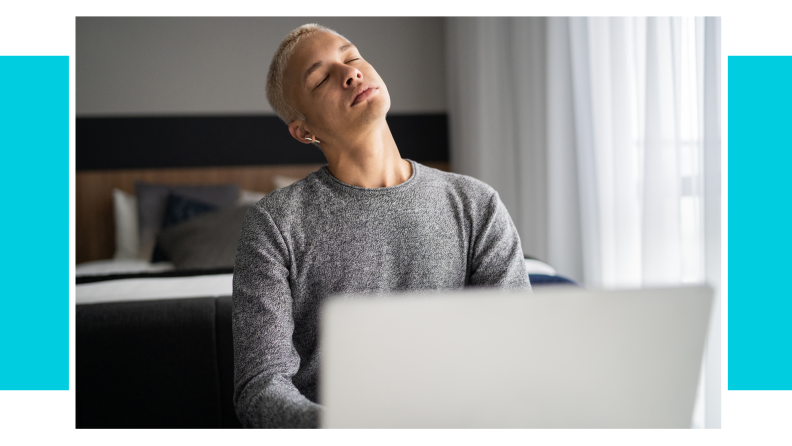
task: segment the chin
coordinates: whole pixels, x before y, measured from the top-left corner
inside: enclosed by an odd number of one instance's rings
[[[391,102],[386,90],[383,94],[378,95],[371,100],[368,105],[363,116],[364,123],[370,123],[385,118],[386,115],[390,108]]]

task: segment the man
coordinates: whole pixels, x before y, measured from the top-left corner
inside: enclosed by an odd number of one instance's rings
[[[234,276],[233,305],[233,327],[235,351],[235,408],[242,423],[248,427],[317,427],[321,410],[317,400],[318,342],[318,318],[321,302],[329,296],[350,293],[373,293],[462,288],[466,286],[492,286],[530,289],[518,234],[497,193],[489,186],[470,177],[443,172],[401,158],[385,118],[391,102],[385,83],[351,43],[335,32],[312,23],[293,30],[282,42],[271,63],[267,81],[267,98],[297,141],[318,144],[329,164],[297,183],[269,194],[249,211],[240,236]]]

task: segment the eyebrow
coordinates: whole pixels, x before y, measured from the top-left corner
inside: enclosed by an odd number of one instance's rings
[[[304,75],[303,83],[306,83],[309,76],[315,71],[323,65],[322,61],[318,61],[312,65],[308,69]],[[352,43],[346,43],[338,48],[337,52],[342,52],[354,46]]]

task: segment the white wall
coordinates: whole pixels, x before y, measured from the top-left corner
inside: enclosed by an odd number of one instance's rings
[[[354,18],[344,17],[322,18],[311,17],[223,18],[125,18],[83,17],[76,21],[77,115],[82,116],[188,114],[273,113],[265,97],[265,79],[270,60],[282,38],[291,30],[305,23],[316,22],[335,30],[352,41],[377,70],[388,86],[392,102],[391,113],[433,113],[446,112],[444,18]]]

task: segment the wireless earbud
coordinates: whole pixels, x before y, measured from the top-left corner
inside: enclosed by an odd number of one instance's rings
[[[312,142],[319,143],[321,142],[315,138],[315,136],[311,137],[313,138],[309,138],[307,137],[304,139],[309,140]]]

